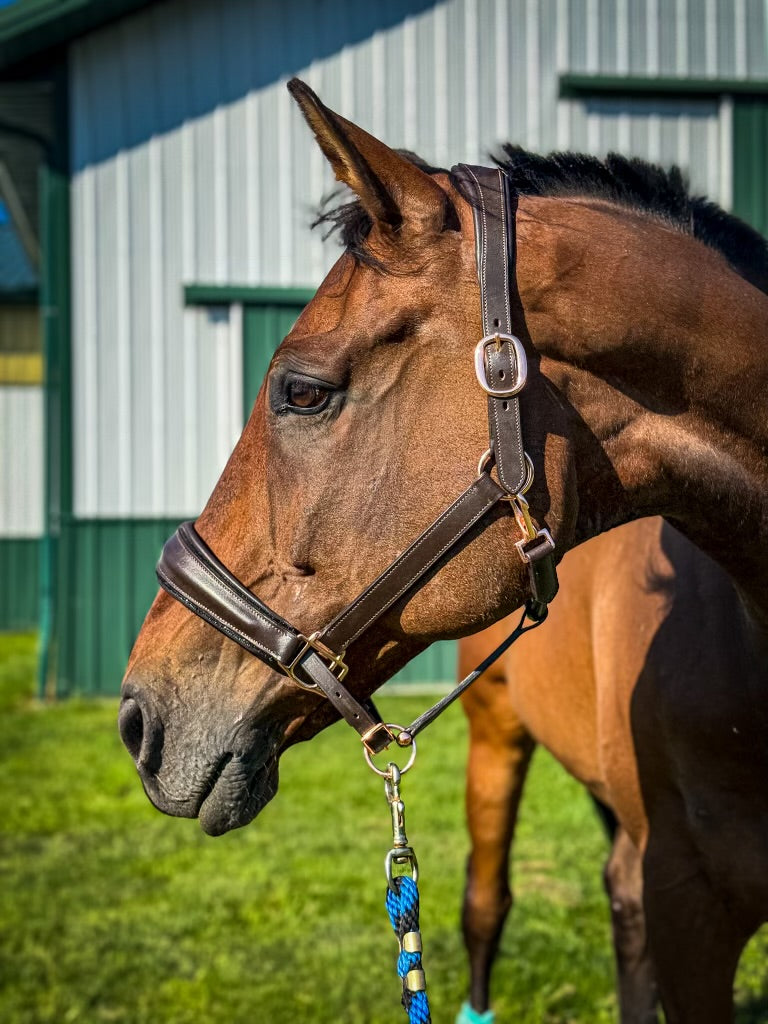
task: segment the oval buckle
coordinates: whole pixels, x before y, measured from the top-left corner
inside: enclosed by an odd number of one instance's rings
[[[527,357],[522,344],[517,337],[497,332],[483,338],[475,347],[474,357],[475,371],[478,382],[483,390],[490,396],[496,398],[508,398],[516,395],[524,388],[527,378]],[[510,386],[503,388],[493,387],[488,383],[485,362],[485,349],[493,343],[500,347],[501,342],[507,342],[511,344],[515,353],[516,369],[515,377]]]

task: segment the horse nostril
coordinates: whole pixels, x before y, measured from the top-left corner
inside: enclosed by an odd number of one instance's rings
[[[118,725],[121,738],[124,744],[135,761],[138,761],[142,746],[144,735],[144,717],[139,704],[133,698],[126,698],[121,705],[118,717]]]

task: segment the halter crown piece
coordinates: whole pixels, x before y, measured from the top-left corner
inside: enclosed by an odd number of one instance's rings
[[[405,746],[487,668],[522,633],[541,624],[558,587],[551,535],[532,520],[524,494],[533,479],[533,464],[524,449],[518,396],[526,384],[527,366],[524,346],[511,332],[510,276],[514,267],[514,216],[516,196],[501,170],[460,164],[452,170],[472,199],[484,336],[477,344],[474,358],[478,382],[488,396],[489,448],[481,457],[476,479],[410,546],[325,627],[306,637],[256,597],[225,567],[197,533],[192,522],[185,522],[166,543],[156,569],[160,585],[187,608],[255,656],[302,687],[324,695],[344,719],[358,731],[369,755],[385,750],[395,738],[370,701],[362,703],[342,684],[348,670],[345,658],[349,647],[398,601],[418,590],[431,570],[451,558],[464,536],[502,501],[509,502],[523,537],[516,546],[529,571],[530,594],[518,627],[483,663],[461,682],[455,690],[396,736],[399,744]],[[489,474],[495,464],[498,482]]]

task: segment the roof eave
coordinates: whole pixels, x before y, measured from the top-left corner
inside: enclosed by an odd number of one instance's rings
[[[149,4],[156,0],[20,0],[0,12],[0,72],[5,73],[26,61],[39,57],[46,52],[65,45],[74,39]]]

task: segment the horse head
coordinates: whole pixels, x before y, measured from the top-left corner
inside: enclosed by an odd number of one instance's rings
[[[346,249],[275,354],[245,429],[195,527],[201,538],[252,594],[308,637],[334,618],[471,484],[488,443],[488,399],[478,382],[472,352],[484,333],[479,284],[475,207],[455,174],[425,169],[326,108],[306,86],[296,80],[289,86],[336,176],[358,197],[348,225]],[[528,381],[519,398],[527,451],[536,470],[528,498],[535,520],[550,529],[559,555],[585,538],[635,516],[660,512],[684,522],[688,501],[709,506],[707,487],[683,488],[699,458],[703,483],[709,486],[708,453],[728,443],[727,429],[745,439],[760,432],[715,408],[705,376],[723,379],[723,345],[709,345],[703,376],[692,380],[689,368],[703,321],[726,323],[738,347],[738,316],[746,339],[729,357],[747,359],[749,334],[764,324],[763,308],[741,293],[737,316],[724,304],[723,289],[741,286],[760,294],[729,271],[721,255],[663,223],[601,202],[526,195],[517,208],[518,253],[509,323],[527,352]],[[120,728],[150,798],[165,813],[200,817],[203,828],[214,835],[249,822],[276,791],[278,757],[291,743],[309,738],[338,717],[326,699],[253,657],[163,591],[157,597],[137,638],[123,686]],[[349,689],[361,701],[432,641],[473,633],[522,605],[529,593],[529,575],[516,550],[521,528],[509,504],[499,501],[427,574],[420,589],[394,602],[348,650]],[[725,281],[720,291],[669,274],[668,267],[693,258],[700,277]],[[669,438],[708,439],[684,459]],[[699,505],[690,530],[703,528]]]

